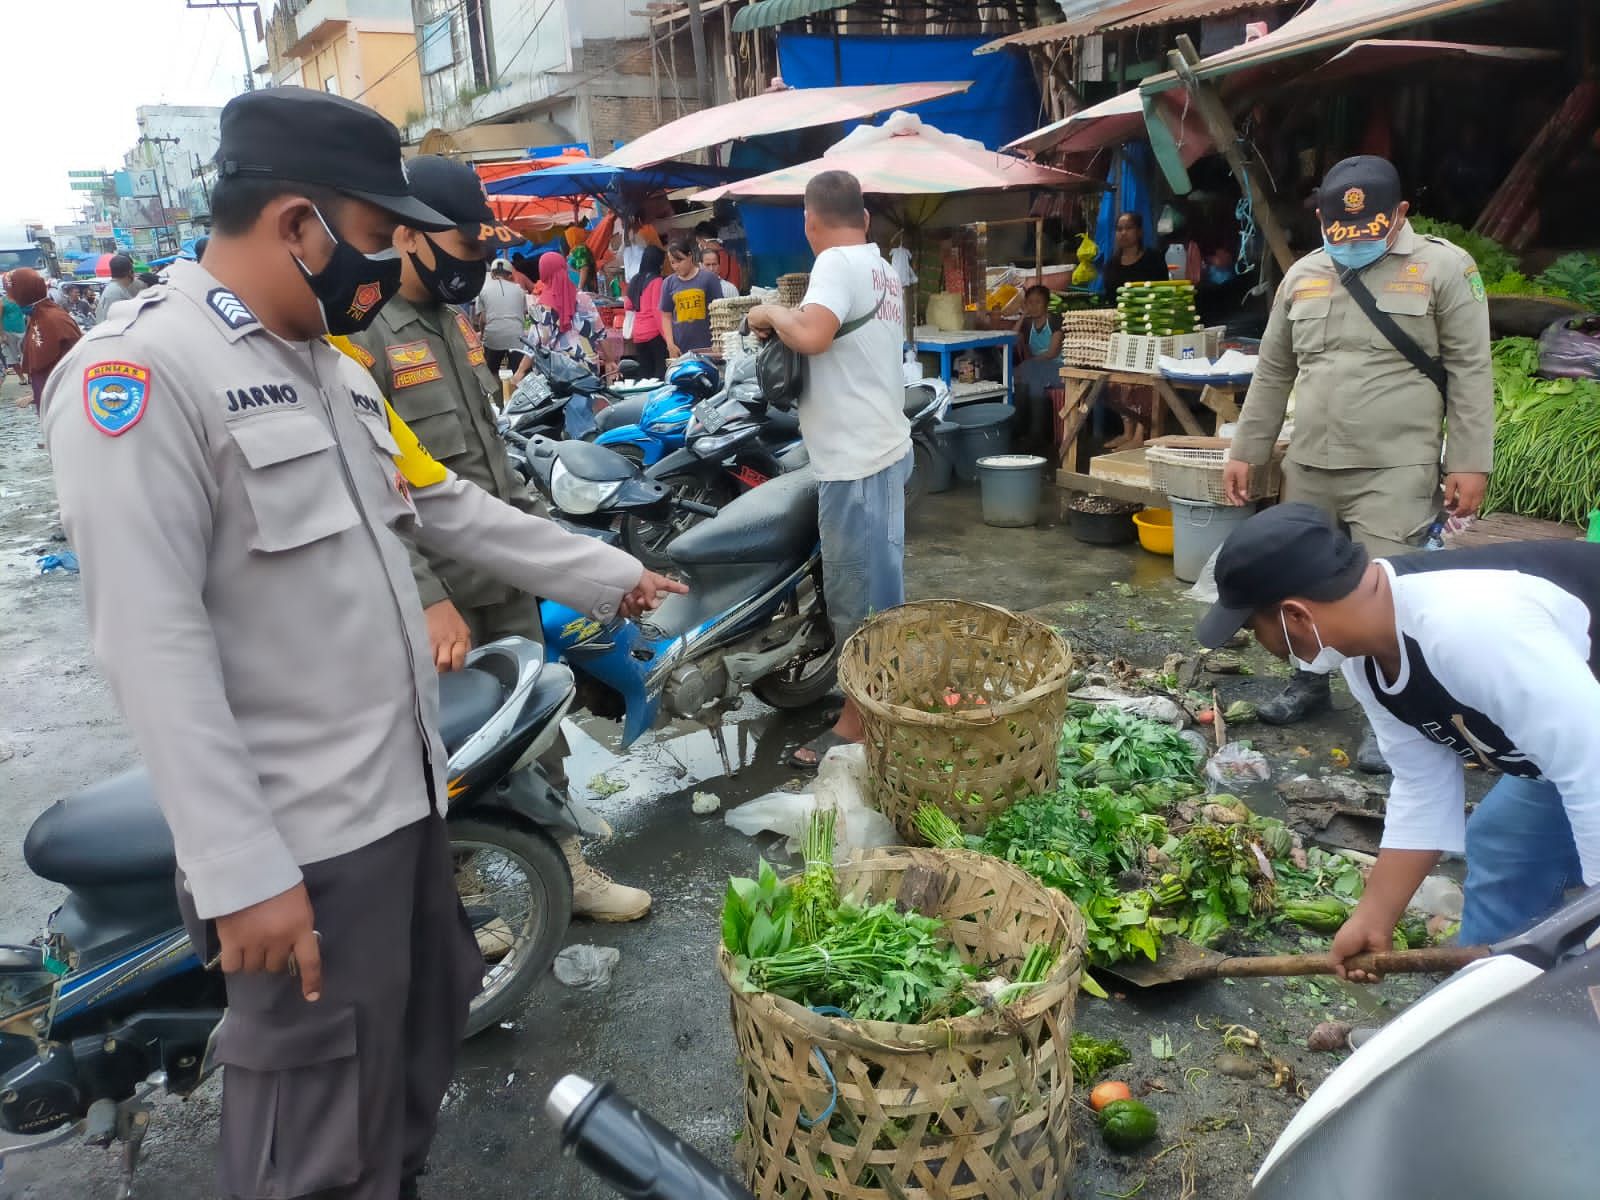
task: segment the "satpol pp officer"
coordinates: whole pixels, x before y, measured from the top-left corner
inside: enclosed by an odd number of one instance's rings
[[[424,545],[602,618],[653,608],[668,584],[626,555],[509,507],[430,460],[390,415],[370,376],[321,337],[363,329],[398,288],[401,268],[391,244],[395,224],[446,230],[454,224],[410,196],[396,128],[367,107],[318,92],[278,87],[237,97],[224,111],[206,266],[175,263],[170,281],[121,306],[62,362],[44,396],[44,421],[65,528],[80,557],[95,649],[134,734],[175,839],[187,919],[206,956],[219,949],[230,1003],[216,1046],[225,1068],[220,1170],[226,1196],[385,1200],[414,1195],[482,964],[456,897],[443,822],[445,754],[437,731],[438,687],[421,608],[398,527]]]
[[[1295,398],[1294,428],[1284,464],[1284,500],[1310,503],[1336,517],[1374,558],[1407,553],[1413,531],[1426,530],[1442,504],[1459,517],[1473,514],[1481,504],[1493,458],[1494,409],[1488,313],[1483,279],[1469,254],[1443,239],[1418,235],[1410,225],[1397,171],[1383,158],[1364,156],[1343,160],[1327,172],[1318,199],[1325,246],[1294,264],[1279,288],[1231,448],[1225,481],[1231,502],[1244,504],[1249,465],[1268,462],[1283,425],[1291,390]],[[1260,707],[1260,717],[1271,725],[1295,723],[1329,706],[1328,675],[1299,670],[1285,693]],[[1369,731],[1357,759],[1365,770],[1384,770],[1382,757]]]

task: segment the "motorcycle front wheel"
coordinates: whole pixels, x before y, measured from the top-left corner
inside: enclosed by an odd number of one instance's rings
[[[506,1018],[520,1006],[531,988],[550,966],[559,950],[572,917],[572,883],[565,857],[547,836],[506,823],[475,819],[450,820],[449,832],[456,887],[486,965],[482,989],[471,1003],[465,1036],[471,1037]]]

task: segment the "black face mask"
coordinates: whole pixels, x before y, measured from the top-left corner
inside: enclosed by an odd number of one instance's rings
[[[436,264],[434,268],[427,267],[415,253],[407,253],[421,284],[439,301],[446,304],[463,304],[476,300],[484,285],[489,265],[486,259],[466,260],[453,256],[442,248],[431,238],[423,234],[424,239],[432,250]]]
[[[318,302],[327,332],[332,335],[347,335],[362,331],[370,325],[383,305],[399,293],[403,266],[394,247],[372,254],[365,254],[341,238],[332,230],[319,210],[313,209],[335,245],[326,266],[320,272],[312,273],[299,258],[295,259]]]

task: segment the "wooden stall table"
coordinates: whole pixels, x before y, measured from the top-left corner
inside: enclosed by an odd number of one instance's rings
[[[1165,383],[1179,393],[1199,392],[1199,404],[1215,414],[1217,427],[1238,420],[1244,397],[1249,388],[1249,384],[1206,384],[1167,379]]]
[[[1169,380],[1159,375],[1098,368],[1062,367],[1061,374],[1065,387],[1065,397],[1061,410],[1063,429],[1061,442],[1062,452],[1058,481],[1064,487],[1088,490],[1084,483],[1090,477],[1079,474],[1079,440],[1091,412],[1110,384],[1118,384],[1153,388],[1157,397],[1152,419],[1151,438],[1162,436],[1165,422],[1164,415],[1168,409],[1185,432],[1195,436],[1204,436],[1205,432]]]

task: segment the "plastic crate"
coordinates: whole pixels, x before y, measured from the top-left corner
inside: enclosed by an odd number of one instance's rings
[[[1215,335],[1205,330],[1196,333],[1166,337],[1117,333],[1111,334],[1105,365],[1106,369],[1155,375],[1159,373],[1158,360],[1163,356],[1181,359],[1211,358],[1206,349]]]
[[[1226,448],[1208,449],[1171,447],[1148,445],[1145,452],[1152,490],[1170,497],[1214,504],[1228,504],[1224,481],[1224,469],[1229,457]],[[1245,498],[1259,500],[1278,496],[1282,483],[1280,460],[1276,455],[1267,463],[1250,467]]]

